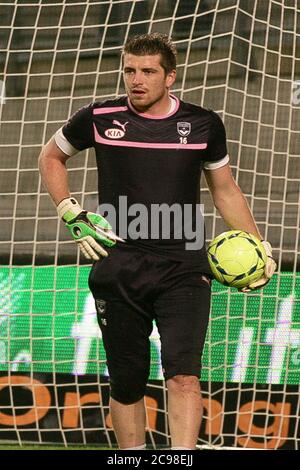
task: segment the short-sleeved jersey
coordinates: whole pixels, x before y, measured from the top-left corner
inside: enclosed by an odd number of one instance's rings
[[[196,213],[199,209],[200,197],[200,181],[201,171],[205,165],[224,160],[227,154],[225,129],[220,117],[214,112],[192,104],[184,102],[173,96],[174,110],[165,116],[155,116],[137,112],[126,97],[104,102],[95,102],[78,110],[62,128],[63,135],[72,146],[78,150],[94,147],[97,161],[99,202],[100,206],[111,204],[115,209],[117,215],[113,229],[124,238],[124,233],[120,233],[120,220],[126,216],[128,225],[140,214],[130,215],[129,207],[136,208],[135,204],[142,205],[148,210],[149,218],[148,230],[144,228],[140,237],[127,236],[127,243],[134,244],[143,250],[150,251],[162,256],[180,261],[188,260],[200,267],[205,272],[210,273],[207,261],[205,246],[196,250],[186,249],[187,240],[183,229],[182,237],[178,239],[178,221],[170,212],[170,231],[167,237],[160,232],[154,236],[151,227],[151,208],[163,204],[167,207],[180,207],[183,213],[188,206],[191,211],[191,225],[196,229]],[[121,210],[127,210],[127,214],[120,214]]]

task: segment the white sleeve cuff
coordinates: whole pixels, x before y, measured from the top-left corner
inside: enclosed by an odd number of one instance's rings
[[[220,168],[226,165],[229,161],[229,155],[226,155],[225,157],[221,159],[214,162],[210,162],[208,161],[204,162],[204,167],[202,167],[206,170],[212,170]]]
[[[62,127],[58,129],[54,136],[54,137],[56,144],[66,155],[71,156],[76,155],[74,154],[79,153],[79,150],[72,146],[68,140],[67,140],[62,131]]]

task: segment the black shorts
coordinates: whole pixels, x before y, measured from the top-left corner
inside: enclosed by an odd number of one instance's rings
[[[209,278],[186,263],[166,259],[129,246],[109,249],[109,256],[94,264],[89,277],[89,285],[95,299],[98,320],[102,333],[110,377],[114,382],[121,380],[120,371],[124,371],[134,380],[138,377],[146,382],[148,378],[150,367],[150,337],[155,319],[160,336],[162,364],[165,380],[179,374],[200,376],[201,366],[201,357],[206,334],[209,316],[211,287]]]

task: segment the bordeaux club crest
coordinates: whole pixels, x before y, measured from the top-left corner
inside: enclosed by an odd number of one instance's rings
[[[191,130],[191,123],[187,122],[177,122],[177,131],[179,135],[183,137],[187,137],[190,134]]]

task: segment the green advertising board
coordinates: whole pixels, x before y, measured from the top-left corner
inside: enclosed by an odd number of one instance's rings
[[[0,272],[0,371],[45,372],[80,374],[106,374],[105,352],[96,318],[94,303],[88,288],[87,280],[90,266],[45,266],[32,268],[33,267],[1,267]],[[257,292],[245,295],[214,282],[211,317],[203,358],[202,380],[253,383],[300,384],[300,276],[287,272],[283,272],[275,276],[263,292]],[[152,366],[150,379],[162,379],[159,336],[155,324],[151,339]]]

